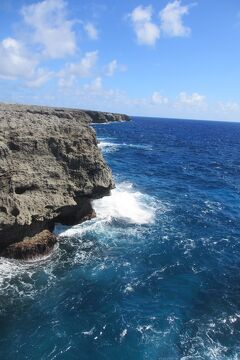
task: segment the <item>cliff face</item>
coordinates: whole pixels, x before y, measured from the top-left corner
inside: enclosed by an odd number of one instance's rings
[[[90,116],[91,120],[91,122],[96,123],[105,123],[119,121],[130,121],[130,117],[128,115],[122,114],[103,112],[94,111],[90,111],[86,110],[86,114]]]
[[[97,145],[95,131],[88,125],[93,120],[86,111],[75,110],[5,105],[0,105],[0,252],[13,243],[23,240],[27,237],[31,237],[47,229],[52,229],[56,221],[65,224],[74,224],[94,215],[90,200],[107,194],[114,186],[111,171],[106,164]]]

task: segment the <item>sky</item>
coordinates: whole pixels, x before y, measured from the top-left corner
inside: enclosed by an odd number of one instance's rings
[[[130,0],[126,1],[102,0],[0,0],[0,102],[33,104],[69,107],[126,113],[132,115],[199,119],[240,121],[240,0]]]

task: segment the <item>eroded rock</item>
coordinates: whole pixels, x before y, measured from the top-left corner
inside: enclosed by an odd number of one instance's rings
[[[92,111],[86,110],[86,113],[90,116],[91,120],[91,122],[96,123],[103,123],[125,121],[130,121],[130,117],[129,116],[125,114],[121,114],[105,112]]]
[[[45,230],[31,238],[25,238],[23,241],[12,244],[5,248],[0,254],[2,256],[22,260],[31,260],[36,258],[40,256],[45,256],[49,254],[53,250],[54,246],[57,242],[56,236],[49,231]]]
[[[6,250],[12,243],[26,241],[45,230],[52,231],[55,223],[60,222],[64,224],[75,224],[94,216],[94,212],[91,206],[91,200],[107,195],[114,186],[111,171],[105,162],[98,147],[95,131],[89,125],[93,120],[87,111],[30,106],[8,105],[0,104],[0,252],[7,254]]]

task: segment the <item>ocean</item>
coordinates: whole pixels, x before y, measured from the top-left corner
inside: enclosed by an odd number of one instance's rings
[[[33,263],[20,263],[14,260],[0,259],[0,359],[63,360],[155,360],[168,359],[175,360],[240,359],[240,143],[240,123],[140,118],[134,118],[131,122],[94,125],[104,157],[112,169],[116,184],[111,196],[93,201],[98,218],[70,228],[58,225],[55,230],[61,240],[59,246],[51,256]]]

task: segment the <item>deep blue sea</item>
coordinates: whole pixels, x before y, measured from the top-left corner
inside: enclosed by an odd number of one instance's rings
[[[116,184],[111,196],[93,202],[98,218],[71,228],[59,226],[55,229],[61,239],[59,247],[49,258],[33,263],[22,263],[12,260],[0,259],[0,359],[58,360],[154,360],[169,359],[173,360],[240,359],[240,123],[175,120],[143,118],[134,118],[131,122],[94,125],[105,158],[112,169]]]

